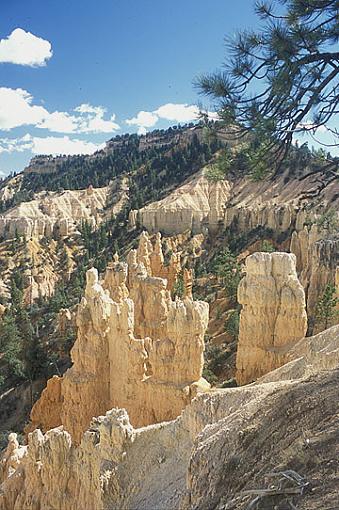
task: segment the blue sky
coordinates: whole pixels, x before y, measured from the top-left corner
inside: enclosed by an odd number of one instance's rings
[[[2,43],[10,37],[12,46],[0,48],[0,160],[0,172],[21,171],[32,156],[40,150],[89,151],[114,135],[128,131],[144,131],[177,123],[194,116],[194,109],[189,107],[201,99],[192,85],[193,79],[198,73],[216,70],[224,58],[224,34],[233,35],[237,28],[251,27],[256,22],[252,0],[233,2],[222,0],[173,0],[169,2],[153,0],[47,0],[1,0],[0,39]],[[161,109],[159,114],[138,115],[139,111],[152,112],[169,103],[173,106]],[[13,53],[13,45],[21,51],[32,54],[23,57]],[[78,119],[75,127],[61,112]],[[81,105],[90,106],[85,113],[73,110]],[[98,118],[112,123],[102,124],[96,120],[90,126],[88,120]],[[39,40],[30,40],[27,31]],[[135,123],[126,124],[126,120],[135,118]],[[68,140],[86,142],[71,144]],[[6,63],[11,57],[16,63]],[[23,29],[12,36],[13,30]],[[38,63],[32,64],[32,55]],[[99,106],[107,111],[95,110]],[[40,106],[43,110],[31,109]],[[50,49],[44,41],[50,42]]]
[[[32,156],[39,153],[89,153],[100,147],[105,140],[127,131],[140,133],[194,119],[197,110],[194,105],[201,99],[192,85],[193,78],[199,74],[217,69],[225,58],[224,35],[233,36],[238,29],[254,28],[259,25],[253,9],[254,0],[172,0],[168,2],[156,0],[29,0],[1,0],[0,37],[0,170],[2,174],[22,170]]]

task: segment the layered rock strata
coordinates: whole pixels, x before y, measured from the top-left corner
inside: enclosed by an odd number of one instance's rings
[[[117,260],[108,267],[103,281],[99,282],[97,270],[88,270],[85,295],[78,308],[77,319],[78,335],[71,353],[73,365],[62,378],[56,377],[50,380],[40,399],[32,409],[30,431],[38,427],[45,431],[58,425],[63,425],[77,444],[93,417],[101,414],[115,406],[127,409],[132,425],[138,427],[162,421],[174,419],[199,391],[208,389],[208,383],[201,378],[203,365],[204,335],[208,322],[208,304],[188,298],[172,300],[165,279],[150,275],[147,268],[150,259],[144,248],[148,241],[147,236],[143,236],[138,250],[131,250],[127,264]]]
[[[223,220],[225,203],[229,197],[231,185],[228,181],[210,182],[204,175],[202,170],[186,183],[162,200],[150,204],[142,209],[130,212],[130,222],[131,226],[135,226],[137,222],[144,227],[150,232],[156,232],[161,231],[169,235],[181,233],[190,230],[194,234],[202,232],[208,229],[213,231],[217,229],[219,225]]]
[[[296,271],[296,257],[292,254],[279,252],[273,253],[267,253],[257,252],[247,258],[245,267],[246,275],[241,281],[238,288],[238,300],[242,307],[240,318],[239,336],[236,363],[236,377],[238,384],[246,384],[279,367],[284,363],[284,354],[287,348],[297,341],[305,336],[307,328],[307,317],[305,309],[305,294],[303,288],[298,279]]]
[[[325,175],[310,173],[300,178],[290,178],[287,171],[282,175],[274,177],[274,181],[268,180],[256,182],[245,177],[234,180],[221,180],[217,182],[209,182],[202,169],[162,200],[153,203],[137,211],[131,211],[130,222],[133,227],[137,222],[151,232],[161,231],[169,235],[181,233],[190,230],[195,233],[209,230],[213,231],[219,227],[231,228],[243,233],[248,232],[258,227],[264,227],[272,230],[277,233],[283,233],[302,230],[305,224],[328,208],[338,210],[339,206],[338,187],[337,181],[332,178],[328,179]],[[318,192],[319,180],[323,179],[324,183]]]
[[[67,190],[59,192],[41,192],[36,194],[34,200],[27,202],[23,202],[0,215],[0,236],[9,239],[19,235],[27,238],[43,236],[49,237],[54,236],[63,237],[72,234],[82,221],[86,221],[94,227],[98,226],[105,218],[120,211],[127,199],[127,190],[126,183],[112,182],[109,186],[98,188],[89,187],[83,190]],[[108,199],[113,193],[115,197],[114,205],[106,209]]]

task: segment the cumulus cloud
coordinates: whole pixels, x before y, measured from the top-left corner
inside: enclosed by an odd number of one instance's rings
[[[33,67],[46,65],[46,62],[51,58],[53,53],[51,47],[51,43],[48,41],[36,36],[35,35],[20,28],[16,28],[6,39],[0,39],[0,63],[9,63]]]
[[[168,103],[161,106],[154,112],[159,118],[171,121],[180,122],[189,122],[197,119],[199,115],[199,109],[194,105]]]
[[[77,117],[78,127],[77,132],[88,133],[109,133],[116,130],[120,129],[120,127],[115,121],[115,114],[112,115],[109,120],[105,120],[104,116],[107,110],[101,106],[94,106],[87,104],[82,104],[73,110],[82,116]]]
[[[184,123],[194,121],[199,118],[199,110],[197,106],[193,105],[177,103],[168,103],[161,106],[157,109],[153,111],[140,111],[135,117],[126,120],[126,124],[138,126],[138,134],[146,134],[148,128],[153,127],[160,119],[180,123]],[[210,119],[216,120],[218,117],[216,113],[212,112],[207,112]]]
[[[4,130],[8,130],[25,125],[31,125],[41,129],[46,129],[53,132],[60,133],[110,133],[119,129],[119,125],[115,121],[115,114],[106,120],[104,117],[106,110],[100,106],[92,106],[88,104],[81,105],[74,109],[73,113],[55,111],[50,113],[45,107],[34,105],[32,95],[28,92],[22,89],[15,89],[0,87],[0,129]]]
[[[72,139],[67,136],[59,137],[47,136],[49,137],[32,137],[31,143],[32,141],[31,149],[34,154],[48,154],[55,155],[64,154],[68,155],[81,154],[92,154],[100,149],[104,148],[105,144],[97,144],[77,139]]]
[[[77,123],[75,118],[70,115],[66,112],[60,112],[56,111],[52,113],[47,113],[46,117],[42,119],[42,121],[36,124],[36,128],[47,129],[50,131],[62,133],[71,133],[77,131]]]
[[[102,115],[105,113],[105,109],[103,107],[99,106],[96,107],[91,105],[87,103],[83,103],[74,109],[74,111],[81,113],[86,113],[98,115]]]
[[[31,150],[32,145],[31,140],[31,136],[28,134],[20,138],[14,139],[4,138],[0,139],[0,153],[22,152],[26,150]]]
[[[126,122],[129,125],[134,125],[146,128],[148,127],[152,127],[156,124],[159,119],[158,115],[154,113],[145,111],[142,111],[138,112],[137,116],[130,119],[127,119]]]
[[[38,137],[27,134],[20,138],[9,139],[7,138],[0,140],[0,153],[5,152],[9,153],[18,152],[22,152],[28,150],[35,154],[40,154],[57,155],[64,154],[68,155],[81,154],[92,154],[100,149],[104,148],[105,144],[98,144],[82,140],[71,138],[67,136],[59,137],[50,136],[44,137]]]
[[[14,89],[4,87],[0,87],[0,129],[7,130],[20,126],[30,124],[35,125],[43,121],[49,114],[47,110],[42,106],[32,105],[33,97],[26,91],[20,88]]]

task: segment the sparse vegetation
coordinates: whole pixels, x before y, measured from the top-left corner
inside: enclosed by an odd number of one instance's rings
[[[260,250],[263,252],[271,253],[275,251],[276,251],[274,246],[271,242],[267,240],[263,240],[262,243]]]
[[[225,323],[225,331],[231,336],[233,340],[237,340],[238,338],[239,331],[240,315],[240,311],[241,310],[237,309],[231,312],[231,313],[228,317]]]
[[[316,322],[318,324],[324,329],[326,329],[330,326],[334,319],[339,317],[339,312],[336,308],[339,300],[336,296],[336,288],[332,283],[328,283],[322,295],[317,304],[315,316]]]
[[[173,298],[177,297],[182,298],[184,295],[184,284],[183,275],[180,273],[178,276],[174,286],[172,294],[173,294]]]
[[[231,252],[229,248],[227,248],[215,256],[212,262],[212,272],[222,279],[224,287],[228,296],[232,301],[236,301],[236,296],[238,285],[240,281],[241,277],[241,269],[240,265],[237,261],[236,256]]]
[[[333,209],[329,209],[323,213],[316,221],[317,226],[320,228],[327,231],[329,234],[333,234],[338,232],[339,228],[338,213]]]

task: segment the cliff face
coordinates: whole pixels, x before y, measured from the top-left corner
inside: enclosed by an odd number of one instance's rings
[[[237,370],[236,379],[239,384],[244,384],[254,381],[264,374],[270,372],[284,363],[284,351],[291,345],[305,336],[307,328],[307,318],[305,308],[305,296],[303,288],[297,277],[295,255],[286,253],[262,253],[258,252],[246,258],[246,276],[241,280],[238,290],[238,300],[242,307],[240,322],[236,366]]]
[[[15,437],[11,438],[5,457],[0,497],[0,510],[43,509],[66,510],[128,508],[147,510],[154,508],[161,510],[209,508],[223,508],[226,503],[234,502],[233,508],[246,509],[251,500],[244,490],[265,487],[265,478],[271,470],[281,471],[291,469],[302,474],[315,490],[297,494],[293,501],[301,510],[334,507],[338,504],[335,468],[337,451],[334,446],[338,437],[335,419],[338,408],[337,389],[339,356],[339,327],[334,327],[314,337],[300,341],[290,353],[292,360],[287,364],[280,383],[279,376],[282,368],[272,373],[264,383],[198,395],[176,420],[137,429],[132,426],[126,410],[112,409],[103,416],[93,419],[79,446],[75,446],[69,433],[62,427],[51,430],[44,435],[38,429],[28,436],[28,447],[19,447]],[[265,503],[271,508],[278,500],[268,499]],[[313,377],[309,380],[309,368],[314,365]],[[311,462],[316,456],[317,462]]]
[[[162,200],[153,203],[138,211],[132,211],[130,215],[130,222],[133,227],[137,222],[151,232],[156,232],[161,231],[167,234],[176,234],[190,230],[195,234],[203,231],[207,229],[214,230],[218,228],[218,223],[224,219],[224,208],[225,204],[228,199],[231,186],[228,181],[222,181],[214,183],[207,180],[202,171],[200,171],[189,181]]]
[[[100,415],[113,407],[122,407],[126,409],[134,426],[141,426],[175,418],[197,393],[199,389],[206,390],[209,386],[201,377],[203,365],[204,335],[208,322],[208,303],[194,301],[190,298],[172,301],[166,280],[152,275],[151,263],[161,271],[165,271],[161,264],[155,264],[156,257],[162,255],[156,246],[152,256],[147,252],[148,238],[143,235],[138,251],[134,250],[130,253],[127,264],[117,260],[108,267],[103,282],[99,283],[97,271],[93,269],[88,271],[85,295],[78,309],[77,321],[78,335],[71,353],[73,365],[62,378],[55,377],[49,382],[40,399],[32,409],[30,431],[40,426],[44,431],[62,424],[77,443],[94,416]]]
[[[23,202],[7,211],[0,216],[0,236],[7,238],[14,238],[16,233],[27,238],[41,236],[51,237],[54,235],[63,237],[71,234],[82,221],[87,221],[94,227],[98,226],[105,217],[118,212],[125,203],[127,198],[127,189],[125,183],[119,188],[116,183],[102,188],[89,188],[85,190],[67,190],[60,192],[41,192],[36,194],[34,200],[27,202]],[[113,189],[115,189],[115,205],[105,212],[107,200]]]
[[[319,176],[310,174],[299,179],[295,178],[289,179],[286,175],[276,176],[273,181],[268,180],[255,182],[247,178],[232,180],[223,180],[213,183],[208,181],[201,170],[183,185],[162,200],[151,204],[137,211],[132,211],[130,219],[132,227],[137,221],[151,232],[161,231],[169,235],[183,232],[188,229],[194,232],[202,232],[208,229],[214,231],[221,223],[227,228],[233,227],[239,232],[247,232],[258,226],[269,228],[278,233],[282,233],[291,230],[299,231],[303,229],[305,221],[317,214],[317,210],[327,206],[338,210],[339,200],[337,193],[337,181],[329,179],[325,186],[318,191],[319,181]]]
[[[316,309],[317,303],[328,283],[336,284],[336,274],[339,264],[339,239],[332,236],[321,230],[315,224],[309,229],[306,227],[302,230],[298,232],[293,232],[290,249],[297,257],[297,268],[300,275],[300,280],[305,289],[307,300],[307,311],[309,316],[314,316]],[[338,292],[339,295],[339,289],[337,284]]]

